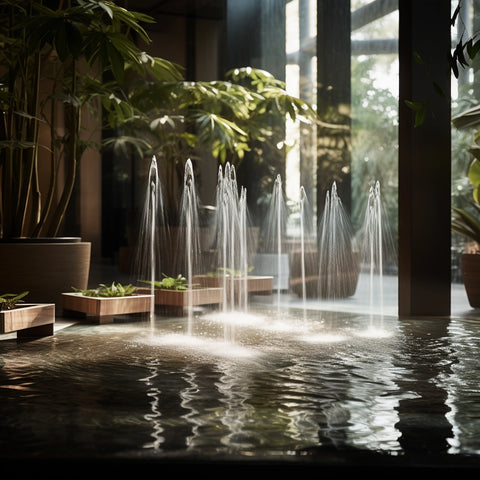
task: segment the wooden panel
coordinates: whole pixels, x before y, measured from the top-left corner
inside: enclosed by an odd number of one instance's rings
[[[273,276],[249,276],[247,279],[247,286],[248,292],[271,292],[273,288]]]
[[[222,303],[222,295],[223,289],[219,288],[197,288],[199,289],[185,290],[177,290],[155,289],[155,304],[160,305],[179,306],[216,304]]]
[[[54,324],[55,320],[55,304],[25,304],[24,306],[10,310],[0,312],[0,333],[8,333],[49,324]]]
[[[273,276],[247,276],[247,292],[271,292],[273,288]],[[223,287],[223,277],[216,277],[205,275],[194,276],[194,283],[197,283],[203,287]],[[236,293],[244,280],[241,278],[234,278],[235,283],[234,288]],[[230,280],[228,277],[226,283],[228,291],[230,287]]]
[[[88,315],[101,316],[107,316],[123,314],[138,313],[150,311],[151,295],[143,294],[124,297],[91,297],[85,296],[80,293],[62,293],[62,303],[64,310],[69,310],[78,312],[82,312]]]

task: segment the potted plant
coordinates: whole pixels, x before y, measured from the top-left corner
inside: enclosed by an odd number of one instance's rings
[[[73,288],[74,292],[63,293],[63,311],[66,316],[75,315],[75,313],[80,313],[99,323],[111,323],[115,315],[137,313],[149,312],[151,308],[151,302],[152,296],[148,294],[137,293],[137,287],[130,285],[123,285],[119,283],[112,282],[112,285],[100,284],[96,289],[85,289]]]
[[[477,132],[474,136],[474,144],[469,150],[473,158],[468,168],[467,175],[470,184],[473,188],[472,199],[469,206],[462,208],[456,206],[452,206],[453,213],[452,224],[452,229],[464,237],[469,240],[461,257],[462,277],[470,305],[475,308],[480,308],[480,195],[480,147],[478,143],[479,137]],[[467,128],[480,128],[480,107],[474,107],[453,118],[453,123],[458,129]]]
[[[453,125],[460,130],[473,129],[473,143],[467,150],[473,156],[467,169],[468,182],[472,189],[472,201],[466,207],[452,206],[453,215],[452,222],[452,229],[464,237],[469,241],[461,257],[462,277],[470,305],[474,308],[480,308],[480,105],[476,105],[465,110],[452,118]],[[476,34],[465,38],[461,37],[452,53],[450,61],[452,72],[458,78],[460,69],[470,66],[480,49],[480,40]],[[460,11],[460,1],[451,20],[455,21]]]
[[[155,305],[161,306],[169,313],[183,314],[186,308],[190,306],[209,305],[221,304],[223,300],[223,289],[219,287],[215,287],[205,286],[198,284],[189,285],[187,280],[184,276],[180,274],[175,277],[164,275],[162,279],[153,281],[142,280],[142,283],[146,283],[153,287],[155,298]],[[148,289],[142,289],[145,293]]]
[[[54,333],[55,311],[55,306],[52,304],[28,304],[24,302],[23,298],[28,295],[29,291],[25,291],[19,294],[7,293],[0,295],[0,333],[6,333],[17,332],[17,337],[34,337],[51,335]]]
[[[32,297],[59,301],[42,288],[44,272],[48,270],[51,275],[72,272],[75,276],[50,283],[56,292],[61,292],[72,283],[86,288],[90,261],[90,243],[64,238],[58,239],[78,178],[79,163],[90,147],[99,146],[85,138],[84,131],[99,131],[100,120],[96,119],[89,125],[83,121],[86,113],[105,112],[104,118],[111,126],[124,116],[132,115],[132,110],[121,89],[128,68],[138,74],[150,74],[154,78],[169,80],[181,78],[179,72],[171,63],[146,55],[136,44],[135,39],[150,41],[141,23],[153,21],[149,16],[127,10],[110,1],[83,0],[75,2],[57,2],[44,0],[0,0],[0,213],[0,264],[15,276],[7,279],[15,285],[29,284]],[[33,238],[35,245],[19,246],[19,238],[23,243]],[[77,250],[79,257],[79,267],[71,265]],[[33,274],[33,283],[24,280],[29,271]],[[54,238],[62,245],[47,246]],[[26,267],[18,266],[23,258],[29,263]],[[0,290],[6,287],[2,276]],[[50,256],[60,251],[59,259]],[[30,250],[43,247],[40,253]]]

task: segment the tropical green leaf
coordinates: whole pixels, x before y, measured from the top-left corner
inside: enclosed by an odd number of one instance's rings
[[[16,307],[18,303],[23,303],[23,298],[28,295],[29,291],[24,291],[23,293],[17,294],[8,293],[0,295],[0,310],[11,310]]]
[[[98,2],[99,7],[103,9],[112,20],[113,20],[114,16],[113,12],[109,5],[101,1]]]
[[[457,129],[461,129],[474,128],[480,125],[480,105],[471,108],[452,118],[452,123]]]
[[[124,26],[136,33],[141,39],[147,43],[152,42],[145,30],[141,25],[141,23],[153,23],[154,19],[150,16],[144,13],[127,10],[111,1],[103,1],[99,6],[104,10],[108,7],[110,14],[114,21],[114,26],[119,30]]]
[[[152,147],[151,143],[144,139],[132,136],[122,135],[122,136],[106,139],[103,143],[104,148],[111,150],[120,157],[127,157],[132,154],[137,158],[144,158],[148,152],[152,152]]]
[[[140,282],[152,285],[156,288],[160,289],[179,290],[187,290],[187,281],[185,277],[180,274],[175,277],[171,277],[164,274],[163,273],[163,277],[161,281],[157,280],[152,281],[144,280],[139,280]]]
[[[452,207],[452,210],[457,214],[452,220],[452,229],[457,232],[473,240],[478,242],[480,239],[480,223],[476,220],[468,213],[466,211],[456,207]]]
[[[416,102],[408,100],[405,100],[405,104],[411,109],[415,112],[415,118],[414,127],[417,127],[423,124],[424,121],[426,116],[426,110],[427,112],[426,105],[422,102]]]
[[[480,161],[476,159],[474,159],[470,165],[468,172],[468,178],[471,184],[476,188],[480,185]],[[478,147],[470,150],[473,154],[473,149],[478,156],[479,153],[480,155],[480,147]]]

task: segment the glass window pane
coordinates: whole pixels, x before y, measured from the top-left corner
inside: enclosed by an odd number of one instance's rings
[[[341,167],[351,173],[349,184],[351,203],[348,214],[353,227],[355,247],[360,253],[364,245],[363,231],[368,214],[370,188],[377,186],[380,195],[382,213],[381,218],[382,254],[382,282],[388,287],[383,297],[381,309],[397,312],[397,260],[396,243],[398,215],[398,12],[396,8],[384,9],[385,2],[372,2],[368,0],[351,0],[351,98],[350,165]],[[313,0],[290,0],[286,5],[286,50],[287,54],[286,81],[287,91],[317,105],[317,67],[316,34],[317,2]],[[318,216],[314,224],[319,226],[316,232],[319,238],[324,205],[316,202],[318,185],[317,169],[321,173],[322,149],[329,140],[323,136],[319,145],[315,127],[306,128],[302,125],[287,125],[287,141],[293,146],[286,157],[286,193],[291,205],[298,205],[303,187],[311,200],[311,213]],[[355,293],[347,299],[335,298],[335,307],[339,308],[342,301],[359,309],[371,307],[372,298],[368,293],[370,282],[370,266],[364,260]],[[292,237],[298,236],[299,212],[295,208],[289,224],[289,232]],[[332,136],[331,141],[338,141],[339,137]]]

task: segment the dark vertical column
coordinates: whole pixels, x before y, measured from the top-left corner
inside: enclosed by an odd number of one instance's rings
[[[285,80],[285,65],[286,61],[285,42],[285,0],[227,0],[226,5],[225,35],[226,39],[223,49],[223,62],[226,70],[237,67],[252,66],[250,67],[265,69],[281,80]]]
[[[317,187],[317,204],[319,214],[323,209],[326,190],[330,190],[333,180],[337,183],[338,192],[347,211],[350,211],[351,203],[351,144],[350,140],[351,112],[351,42],[350,38],[351,26],[350,0],[317,0],[317,102],[320,119],[327,125],[323,128],[318,128]]]
[[[221,71],[225,72],[232,68],[250,66],[254,68],[267,70],[279,80],[285,80],[286,53],[285,48],[285,0],[227,0],[226,5],[225,34],[225,41],[222,50],[222,64]],[[272,149],[268,153],[264,153],[262,164],[258,164],[258,158],[255,153],[247,153],[237,169],[237,178],[238,184],[244,186],[247,191],[250,213],[254,222],[263,219],[262,205],[260,201],[261,197],[272,192],[267,190],[269,179],[273,183],[277,174],[285,178],[285,159],[283,153]]]
[[[399,118],[399,315],[450,315],[450,239],[451,235],[450,222],[450,70],[447,58],[450,50],[450,0],[399,0],[400,19],[399,42],[400,79]],[[414,127],[414,113],[405,104],[405,100],[425,103],[427,107],[427,115],[422,125]],[[415,60],[417,54],[424,60],[422,64]],[[441,88],[445,96],[439,94]]]
[[[286,55],[286,50],[285,46],[286,36],[285,0],[262,0],[259,4],[261,5],[260,18],[261,55],[259,61],[259,66],[270,73],[279,80],[285,81]],[[277,163],[277,174],[280,174],[282,179],[286,180],[286,167],[285,156],[279,153],[279,161]],[[283,122],[276,128],[284,128]]]
[[[286,29],[285,6],[286,0],[263,0],[258,4],[261,4],[261,27],[260,31],[261,39],[261,59],[260,63],[261,67],[269,72],[280,80],[285,81],[286,50],[285,49]]]
[[[223,52],[223,56],[224,72],[230,69],[238,67],[251,66],[257,68],[261,68],[261,38],[260,34],[261,2],[254,0],[246,0],[238,1],[227,0],[226,7],[225,33],[226,37]]]
[[[189,11],[186,17],[186,66],[185,77],[187,81],[197,81],[196,74],[196,31],[197,21],[193,14],[193,12]]]

